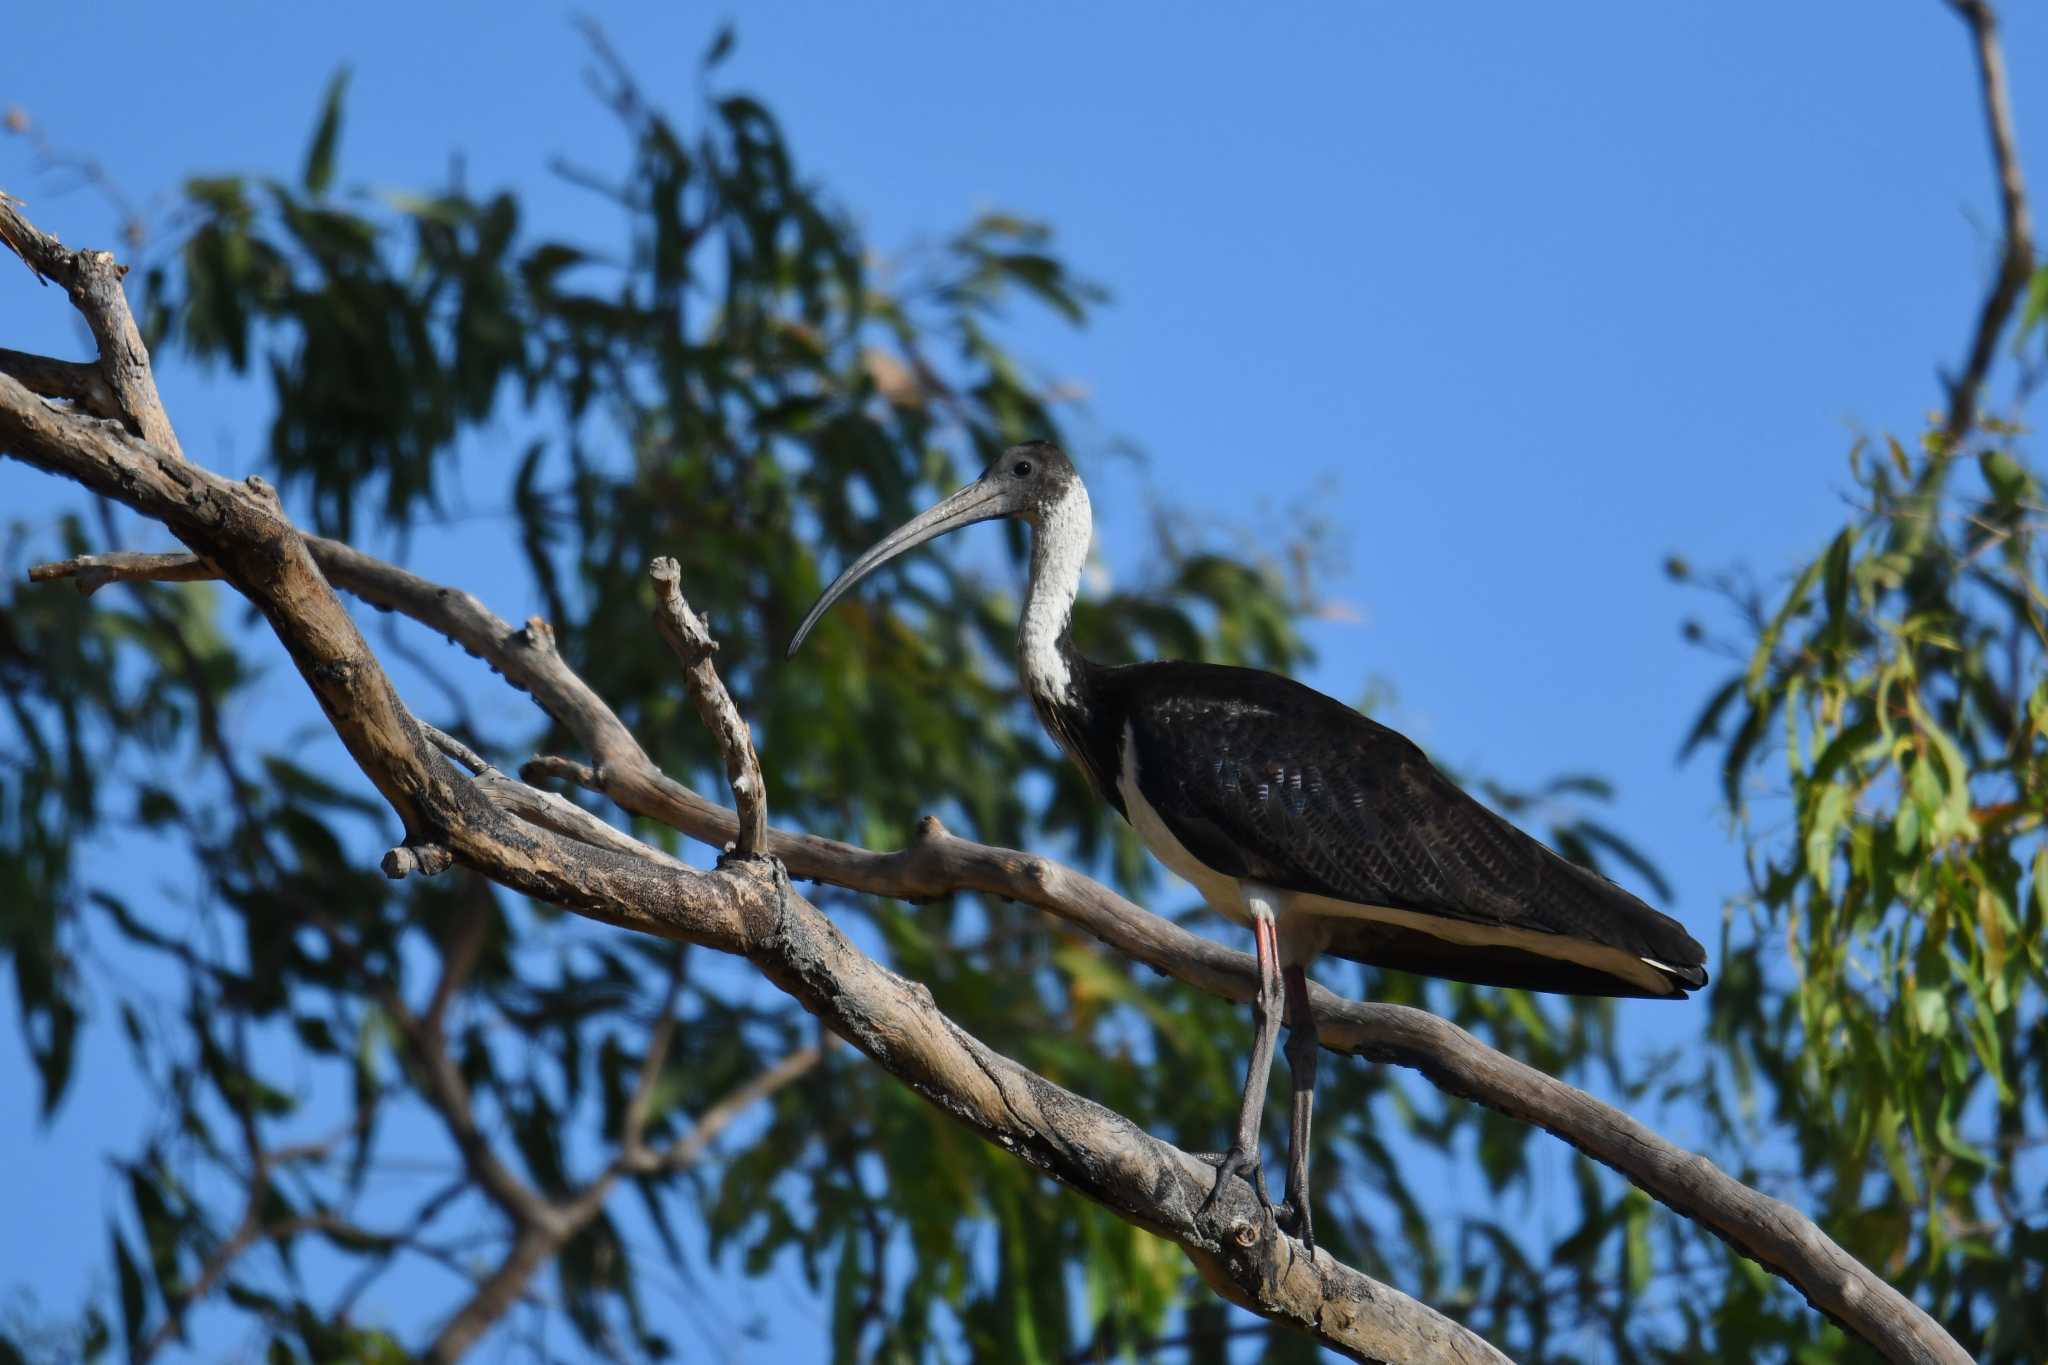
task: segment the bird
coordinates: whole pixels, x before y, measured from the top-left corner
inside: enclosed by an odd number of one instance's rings
[[[1074,648],[1069,628],[1094,529],[1089,495],[1071,460],[1056,444],[1037,440],[1008,447],[978,478],[899,527],[847,565],[801,621],[785,653],[791,659],[830,607],[880,565],[951,531],[986,520],[1016,518],[1031,527],[1029,574],[1016,641],[1018,671],[1035,713],[1053,740],[1164,866],[1191,884],[1216,913],[1252,930],[1257,970],[1252,1054],[1233,1136],[1203,1210],[1235,1175],[1248,1180],[1261,1206],[1315,1254],[1308,1155],[1319,1044],[1307,987],[1307,966],[1324,953],[1387,969],[1477,984],[1585,996],[1680,999],[1708,984],[1704,949],[1680,924],[1605,877],[1570,862],[1458,787],[1409,739],[1335,699],[1275,672],[1189,660],[1098,665]],[[1271,1203],[1258,1141],[1278,1032],[1284,1018],[1292,1093],[1286,1187],[1281,1205]]]

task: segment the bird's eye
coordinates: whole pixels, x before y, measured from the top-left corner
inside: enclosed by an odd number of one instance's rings
[[[1013,465],[1012,472],[1014,476],[1020,478],[1027,477],[1032,473],[1033,465],[1027,460],[1020,460]]]

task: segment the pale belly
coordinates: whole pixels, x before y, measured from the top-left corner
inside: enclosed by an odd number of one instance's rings
[[[1210,868],[1187,850],[1166,826],[1138,788],[1130,746],[1127,741],[1119,789],[1129,821],[1142,842],[1163,865],[1194,887],[1214,911],[1248,927],[1252,920],[1244,905],[1238,879]]]

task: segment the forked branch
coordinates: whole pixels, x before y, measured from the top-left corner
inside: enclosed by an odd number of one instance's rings
[[[719,745],[737,810],[737,828],[733,852],[739,858],[751,858],[764,844],[766,825],[765,787],[750,733],[711,661],[719,646],[680,593],[680,567],[675,559],[664,557],[655,560],[648,571],[658,593],[653,622],[683,668],[686,683],[701,720]]]
[[[181,448],[157,391],[147,351],[127,303],[122,283],[127,270],[108,251],[72,250],[34,226],[18,210],[20,202],[0,192],[0,243],[15,253],[37,277],[63,286],[97,342],[100,385],[80,385],[80,392],[60,395],[77,399],[89,410],[124,420],[132,431],[175,458],[182,458]]]

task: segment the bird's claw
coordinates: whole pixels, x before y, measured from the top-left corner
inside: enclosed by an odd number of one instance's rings
[[[1262,1209],[1270,1216],[1276,1213],[1265,1182],[1262,1161],[1256,1149],[1234,1146],[1214,1160],[1217,1167],[1217,1178],[1198,1212],[1206,1214],[1218,1197],[1228,1180],[1234,1176],[1244,1179],[1250,1184]]]
[[[1312,1255],[1316,1248],[1311,1215],[1306,1201],[1300,1201],[1291,1198],[1274,1207],[1273,1211],[1278,1226],[1285,1232],[1299,1240]]]

